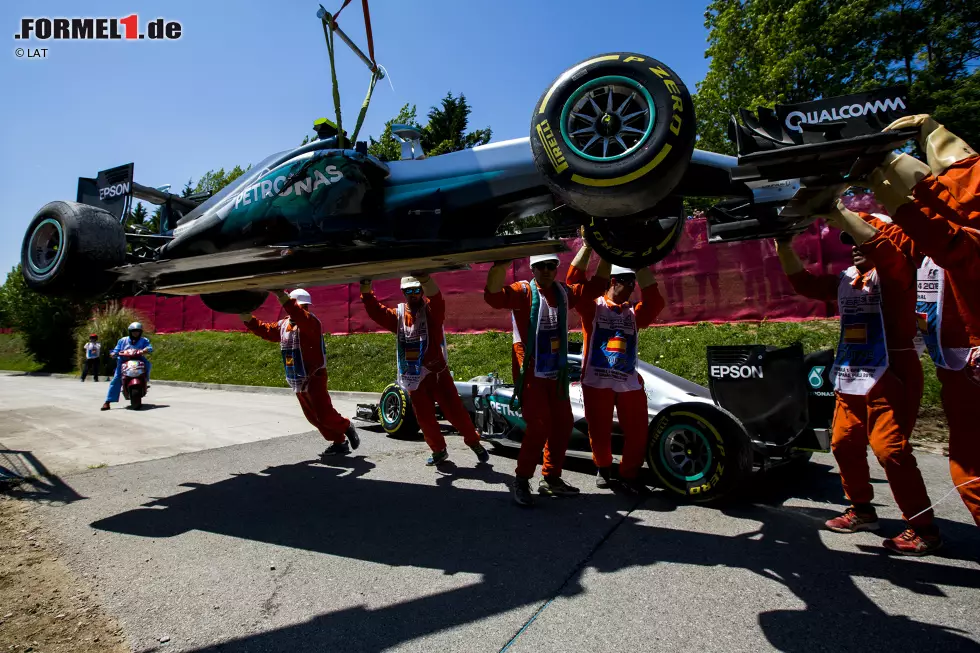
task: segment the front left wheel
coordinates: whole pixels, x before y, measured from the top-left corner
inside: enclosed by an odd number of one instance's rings
[[[651,209],[667,197],[680,181],[689,166],[695,143],[695,113],[689,92],[677,74],[657,59],[633,53],[612,53],[591,58],[567,70],[547,88],[536,105],[532,117],[530,138],[535,164],[554,193],[567,204],[585,214],[602,218],[617,218],[636,215]]]

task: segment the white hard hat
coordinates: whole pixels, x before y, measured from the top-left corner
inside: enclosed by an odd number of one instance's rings
[[[400,288],[402,290],[414,288],[420,288],[421,284],[415,277],[411,276],[401,277]]]
[[[560,259],[557,253],[548,253],[550,254],[545,254],[530,256],[530,266],[534,267],[533,266],[539,263],[547,261],[555,261],[557,264],[560,260]]]
[[[612,264],[610,274],[612,276],[625,275],[629,274],[631,275],[635,275],[635,270],[628,268]]]
[[[142,324],[139,322],[134,322],[129,325],[127,330],[129,331],[136,330],[142,331],[143,329]]]
[[[308,305],[312,303],[310,294],[306,290],[298,288],[289,293],[289,297],[296,300],[298,304],[304,304]]]

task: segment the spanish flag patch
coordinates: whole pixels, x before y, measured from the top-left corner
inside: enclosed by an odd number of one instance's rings
[[[928,332],[928,315],[924,313],[916,312],[918,328],[924,333]]]
[[[862,324],[845,326],[843,337],[844,342],[850,344],[867,344],[867,326]]]
[[[560,350],[560,342],[558,338],[551,338],[551,353],[554,355],[558,354]]]
[[[606,344],[606,350],[610,353],[626,353],[627,345],[625,338],[618,336],[614,336],[609,339]]]
[[[405,353],[405,360],[413,362],[418,361],[421,352],[417,349],[408,349]]]

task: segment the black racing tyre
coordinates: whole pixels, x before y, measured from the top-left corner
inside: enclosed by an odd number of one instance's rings
[[[592,218],[584,226],[585,238],[601,258],[613,264],[634,269],[650,266],[666,257],[674,249],[684,230],[685,221],[682,197],[670,196],[655,207],[637,216],[626,218]]]
[[[747,433],[734,416],[720,408],[707,404],[691,402],[673,405],[660,412],[651,422],[647,451],[647,462],[665,489],[696,502],[705,503],[720,499],[740,487],[752,471],[752,449]]]
[[[405,439],[416,438],[420,432],[416,417],[413,409],[410,395],[396,383],[391,383],[384,389],[379,400],[379,419],[382,427],[390,437]]]
[[[695,113],[689,92],[676,73],[656,59],[632,53],[611,53],[586,60],[567,70],[547,88],[536,105],[531,123],[530,138],[535,164],[554,193],[566,203],[586,214],[606,218],[634,215],[652,208],[671,193],[683,176],[690,162],[695,143]]]
[[[124,264],[126,256],[126,242],[123,227],[113,215],[102,209],[74,202],[56,201],[47,204],[39,210],[32,220],[23,240],[21,253],[22,273],[28,287],[42,294],[80,298],[96,298],[108,291],[117,278],[109,269]]]
[[[261,307],[268,297],[268,291],[241,290],[218,293],[204,294],[200,296],[203,303],[210,309],[217,312],[233,314],[246,313],[251,313]]]

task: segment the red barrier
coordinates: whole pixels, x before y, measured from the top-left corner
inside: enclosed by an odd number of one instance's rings
[[[674,252],[653,268],[668,305],[657,320],[657,324],[682,324],[704,321],[721,322],[765,319],[786,321],[834,316],[833,307],[801,298],[792,291],[778,261],[772,241],[766,240],[710,245],[706,240],[706,223],[702,217],[686,220],[685,232]],[[465,271],[445,272],[434,275],[446,297],[448,312],[446,326],[450,332],[465,333],[512,329],[509,314],[491,309],[482,299],[488,264],[482,264]],[[169,297],[152,295],[125,299],[124,304],[143,314],[159,333],[199,330],[244,330],[237,316],[211,312],[198,297]],[[307,289],[313,298],[313,309],[331,334],[375,332],[379,330],[362,309],[357,284]],[[850,265],[850,248],[839,243],[837,232],[815,223],[795,240],[794,247],[810,270],[836,273]],[[380,300],[393,305],[401,299],[398,280],[380,280],[373,285]],[[271,296],[255,315],[266,322],[277,319],[283,314],[277,300]],[[526,259],[514,262],[507,281],[531,278]],[[566,242],[572,251],[562,254],[561,279],[579,244],[578,239]],[[573,317],[573,327],[578,327],[577,316]]]

